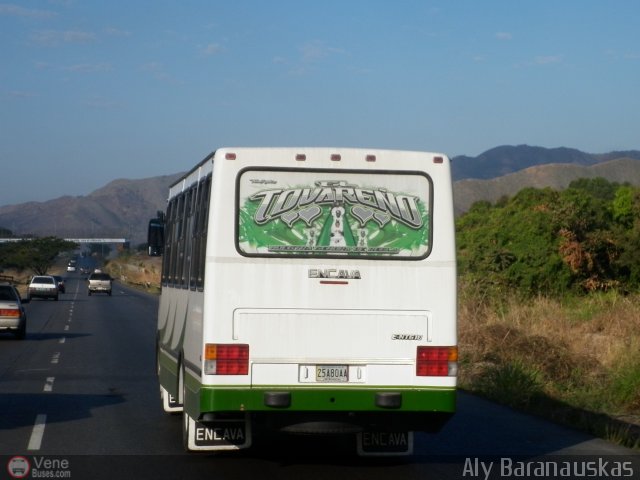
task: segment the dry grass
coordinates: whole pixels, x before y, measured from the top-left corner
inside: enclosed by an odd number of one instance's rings
[[[613,292],[561,301],[542,297],[523,302],[514,298],[502,302],[479,297],[470,285],[462,285],[459,312],[459,342],[461,353],[460,383],[462,387],[510,405],[550,417],[559,421],[572,424],[617,441],[633,446],[640,444],[640,428],[630,426],[625,434],[620,433],[628,423],[640,425],[640,295],[622,296]]]
[[[145,255],[133,255],[123,256],[117,259],[109,261],[105,267],[111,276],[127,284],[152,292],[156,293],[160,291],[160,282],[162,257],[149,257]]]

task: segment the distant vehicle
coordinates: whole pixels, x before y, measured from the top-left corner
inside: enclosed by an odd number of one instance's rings
[[[162,256],[162,247],[164,244],[164,212],[160,211],[157,218],[154,218],[149,221],[148,228],[148,256]]]
[[[90,296],[94,293],[102,292],[103,293],[107,293],[110,297],[112,294],[112,280],[110,276],[106,273],[97,270],[88,277],[88,295]]]
[[[68,272],[76,272],[77,269],[75,260],[71,260],[68,264],[67,269]]]
[[[54,277],[56,280],[58,285],[58,289],[60,293],[65,293],[66,289],[65,288],[65,284],[64,279],[62,276],[58,275],[54,275]]]
[[[52,298],[57,301],[59,296],[59,292],[56,279],[50,275],[43,275],[39,276],[35,276],[32,278],[28,288],[28,294],[29,298],[39,297],[40,298]]]
[[[24,339],[26,334],[26,328],[27,318],[23,303],[28,303],[28,300],[21,299],[20,295],[16,288],[9,282],[1,281],[0,284],[0,331],[11,331],[19,339]]]

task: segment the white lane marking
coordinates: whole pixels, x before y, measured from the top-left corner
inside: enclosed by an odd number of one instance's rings
[[[45,392],[51,392],[53,388],[53,384],[55,380],[55,377],[47,377],[43,390]]]
[[[61,354],[60,352],[55,352],[52,357],[51,359],[51,363],[54,364],[55,364],[59,363],[59,361]]]
[[[69,325],[65,325],[64,330],[67,331],[69,330]]]
[[[66,337],[63,337],[59,339],[59,343],[62,344],[64,344],[66,341]]]
[[[35,422],[27,448],[27,450],[39,450],[41,446],[42,441],[46,424],[46,414],[39,414],[36,418]]]

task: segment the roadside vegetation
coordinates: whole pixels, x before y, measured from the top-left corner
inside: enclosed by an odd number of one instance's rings
[[[17,287],[21,295],[26,295],[27,285],[33,275],[50,275],[63,273],[63,265],[67,262],[61,257],[69,256],[72,251],[77,248],[77,244],[54,237],[44,237],[12,242],[0,243],[0,275],[6,279],[10,279]],[[11,231],[0,228],[0,235],[7,238],[11,238]]]
[[[113,278],[150,293],[160,293],[160,281],[162,265],[162,257],[149,257],[144,252],[123,251],[117,258],[110,260],[105,263],[104,270],[112,276]]]
[[[15,272],[40,275],[46,275],[54,265],[60,253],[74,250],[77,246],[76,243],[63,240],[56,237],[43,237],[0,244],[0,266],[4,270],[8,269]]]
[[[577,180],[564,191],[527,188],[511,198],[505,198],[492,205],[486,202],[477,203],[457,221],[460,280],[460,305],[461,387],[505,404],[583,429],[597,435],[628,446],[640,448],[640,189],[608,182],[603,179]]]

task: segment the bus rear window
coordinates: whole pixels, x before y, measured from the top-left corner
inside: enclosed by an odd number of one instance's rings
[[[432,227],[432,181],[424,172],[377,172],[367,171],[251,168],[241,171],[237,179],[236,198],[237,225],[236,230],[236,248],[244,256],[258,256],[332,258],[424,259],[431,250]]]

